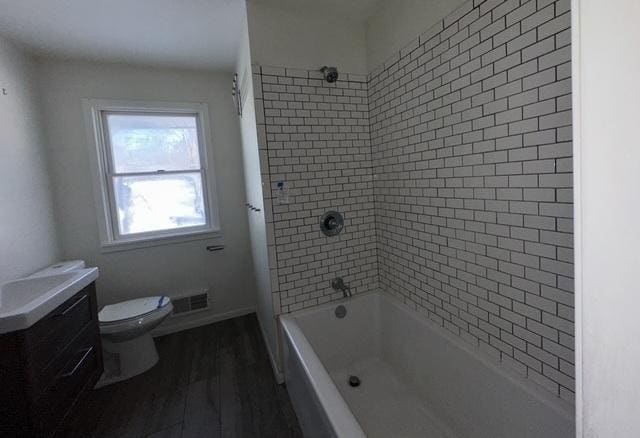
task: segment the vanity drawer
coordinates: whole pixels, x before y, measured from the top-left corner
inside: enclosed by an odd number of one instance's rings
[[[50,437],[77,400],[82,398],[85,392],[95,384],[102,372],[102,357],[97,310],[95,284],[91,283],[35,324],[27,329],[0,335],[0,386],[3,390],[0,406],[0,437]]]
[[[96,333],[92,326],[87,326],[71,345],[61,354],[66,360],[56,375],[51,378],[48,386],[35,401],[32,406],[32,414],[36,430],[41,430],[45,436],[49,436],[63,419],[73,405],[79,393],[88,385],[93,385],[102,371],[101,356],[99,351],[101,347],[96,337]]]
[[[33,369],[42,370],[46,369],[78,334],[94,318],[91,306],[95,306],[95,285],[91,284],[69,299],[32,327],[29,331],[27,346],[27,353]]]

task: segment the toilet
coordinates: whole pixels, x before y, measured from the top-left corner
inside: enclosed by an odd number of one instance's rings
[[[158,356],[154,341],[150,332],[166,319],[173,312],[173,306],[169,297],[165,296],[152,296],[124,301],[104,306],[98,315],[103,353],[104,373],[95,387],[99,387],[131,378],[148,370],[158,362]],[[30,278],[53,275],[85,268],[85,262],[81,260],[72,260],[57,263],[30,275]]]
[[[105,306],[98,314],[103,351],[104,369],[103,376],[95,387],[99,387],[131,378],[153,367],[158,361],[158,356],[155,344],[150,332],[172,313],[173,306],[169,297],[165,296],[151,296],[121,302]]]

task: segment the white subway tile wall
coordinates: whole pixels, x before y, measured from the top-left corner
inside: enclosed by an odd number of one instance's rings
[[[273,290],[277,295],[277,314],[316,305],[343,297],[329,286],[333,278],[342,277],[355,293],[374,289],[378,287],[372,164],[366,76],[342,74],[339,81],[332,83],[325,82],[320,73],[303,70],[261,67],[261,94],[256,93],[259,111],[264,113],[258,117],[260,145],[264,145],[263,186],[272,190],[265,190],[267,211],[267,227]],[[328,237],[320,231],[320,217],[328,210],[336,210],[344,216],[344,229],[338,236]],[[288,193],[278,196],[280,182],[286,185]]]
[[[571,84],[569,0],[470,0],[407,46],[367,77],[342,73],[337,83],[327,84],[319,72],[270,67],[254,67],[259,141],[264,191],[270,263],[275,313],[285,313],[342,297],[328,286],[331,279],[342,275],[357,293],[381,287],[424,315],[568,401],[574,400],[574,355]],[[345,231],[337,237],[324,237],[318,226],[321,213],[332,208],[345,214]],[[288,204],[277,197],[280,180],[289,184]]]
[[[469,1],[388,62],[371,74],[368,82],[380,285],[414,308],[422,311],[432,320],[480,347],[570,402],[574,397],[574,343],[573,276],[570,24],[570,0]]]

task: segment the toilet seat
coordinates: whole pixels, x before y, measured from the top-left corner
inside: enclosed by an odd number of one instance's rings
[[[166,306],[170,303],[170,299],[165,296],[153,296],[129,300],[105,306],[99,313],[99,323],[106,324],[116,323],[138,318],[145,315],[159,310]]]
[[[129,300],[105,306],[98,314],[100,329],[101,334],[110,334],[130,330],[134,330],[143,326],[165,318],[173,309],[170,299],[165,296],[153,296]]]
[[[106,306],[99,312],[98,316],[105,368],[98,385],[102,386],[124,380],[142,373],[151,368],[158,362],[159,358],[151,332],[166,319],[173,312],[173,306],[169,298],[165,296],[150,296],[121,302]]]

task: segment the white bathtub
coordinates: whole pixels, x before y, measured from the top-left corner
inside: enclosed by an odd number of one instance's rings
[[[575,433],[572,406],[542,389],[506,367],[493,362],[453,335],[409,309],[387,294],[374,292],[280,317],[284,336],[285,381],[306,438],[409,437],[485,437],[490,438],[573,437]],[[345,305],[347,316],[339,320],[334,313],[337,305]],[[357,375],[361,380],[361,386],[354,388],[348,385],[349,375]]]

